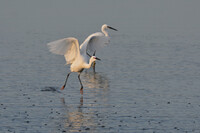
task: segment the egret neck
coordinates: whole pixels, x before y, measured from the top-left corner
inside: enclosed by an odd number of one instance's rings
[[[89,69],[90,68],[92,64],[96,59],[95,58],[97,57],[91,56],[89,63],[90,64],[85,63],[84,66],[84,68]]]
[[[108,36],[108,32],[106,30],[107,27],[103,25],[101,29],[102,31],[105,35],[106,36]]]

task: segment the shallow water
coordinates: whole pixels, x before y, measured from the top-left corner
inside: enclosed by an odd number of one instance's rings
[[[174,132],[200,132],[200,102],[200,92],[199,88],[200,84],[200,45],[199,18],[197,17],[199,13],[199,2],[191,2],[178,0],[169,2],[162,2],[154,0],[150,2],[145,1],[141,2],[128,1],[124,2],[118,1],[98,1],[90,2],[60,1],[56,2],[52,1],[21,1],[15,2],[3,1],[0,6],[0,87],[1,91],[0,96],[0,132],[10,132],[21,133],[31,132],[35,133],[42,132],[56,133],[65,132],[122,132],[126,133],[131,132],[155,132],[159,133]],[[96,54],[102,61],[97,62],[96,69],[97,73],[93,73],[92,69],[86,70],[80,75],[84,86],[83,95],[80,94],[80,86],[76,72],[70,75],[66,88],[62,92],[60,89],[64,82],[66,76],[69,71],[69,66],[65,66],[65,61],[62,56],[50,54],[45,43],[65,37],[73,36],[77,38],[82,42],[86,36],[92,33],[98,31],[103,23],[107,23],[120,31],[117,32],[109,31],[111,38],[111,44]],[[185,5],[190,5],[189,8],[184,8]]]

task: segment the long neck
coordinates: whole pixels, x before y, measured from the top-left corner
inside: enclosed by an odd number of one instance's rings
[[[104,27],[103,26],[102,31],[105,35],[106,36],[108,36],[108,32],[106,31]]]
[[[91,60],[91,58],[88,65],[87,63],[83,66],[87,69],[89,69],[94,61]]]

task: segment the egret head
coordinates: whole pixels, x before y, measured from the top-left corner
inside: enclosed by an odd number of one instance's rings
[[[106,29],[111,29],[116,31],[118,30],[110,26],[106,25],[108,24],[103,24],[105,25],[102,25],[102,31]]]
[[[97,60],[102,60],[100,59],[95,56],[91,56],[90,61],[93,62]]]

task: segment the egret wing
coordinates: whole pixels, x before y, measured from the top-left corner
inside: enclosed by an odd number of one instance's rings
[[[78,40],[76,38],[68,37],[70,38],[66,38],[54,41],[47,44],[48,47],[50,52],[55,53],[53,54],[64,55],[66,60],[67,64],[71,64],[80,53],[80,50]]]
[[[92,37],[91,35],[87,43],[87,52],[92,53],[93,53],[101,48],[105,46],[109,43],[109,37],[105,36],[101,33],[95,33],[97,34],[93,34]]]

